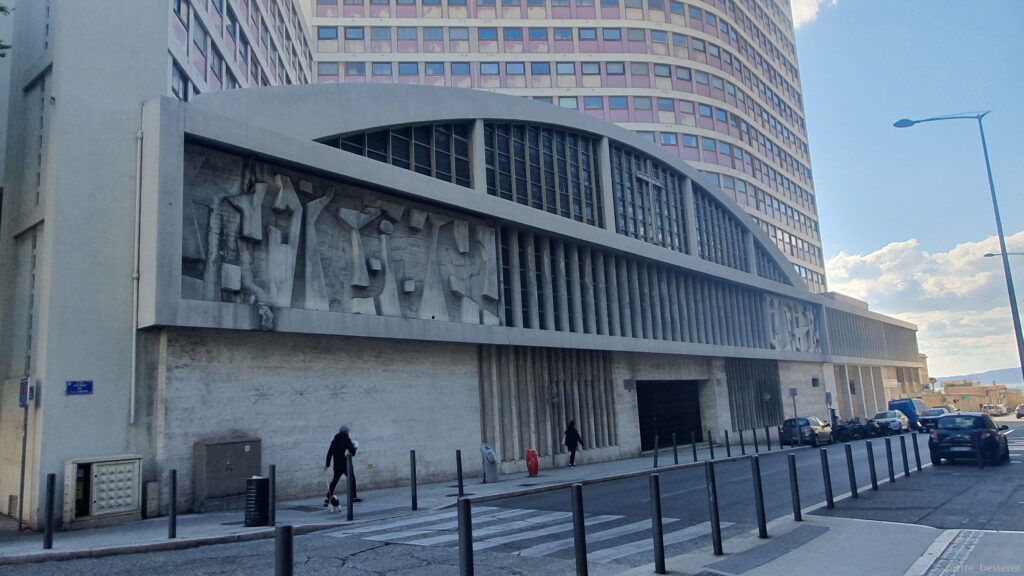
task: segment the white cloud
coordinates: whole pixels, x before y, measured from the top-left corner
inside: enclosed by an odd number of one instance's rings
[[[817,17],[820,7],[824,4],[831,6],[835,6],[839,0],[792,0],[791,5],[794,27],[798,28],[807,23],[814,21]]]
[[[839,253],[826,263],[829,289],[869,302],[872,310],[918,324],[919,349],[929,357],[929,372],[934,376],[962,374],[1016,366],[1019,362],[1000,257],[985,258],[983,254],[1000,252],[995,236],[980,241],[960,244],[947,252],[932,254],[921,250],[916,239],[890,244],[870,254],[862,255]],[[1024,252],[1024,230],[1007,238],[1007,251]],[[1019,285],[1024,257],[1010,256]]]

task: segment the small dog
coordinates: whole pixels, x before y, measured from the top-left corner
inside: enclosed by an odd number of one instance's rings
[[[337,496],[332,495],[330,498],[330,507],[329,512],[340,512],[340,502]]]

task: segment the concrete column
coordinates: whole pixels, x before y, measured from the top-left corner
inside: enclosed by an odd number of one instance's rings
[[[691,277],[687,277],[687,286],[690,297],[688,300],[688,311],[692,311],[694,320],[692,327],[696,330],[694,342],[699,343],[708,343],[707,334],[705,323],[706,307],[705,303],[703,302],[702,291],[700,287],[700,281]]]
[[[510,291],[512,314],[512,326],[517,327],[523,327],[522,308],[522,300],[520,274],[520,264],[519,253],[518,230],[511,228],[508,230],[509,238],[509,246],[508,250],[509,258]]]
[[[541,238],[541,252],[540,256],[541,260],[540,266],[541,270],[541,286],[544,309],[544,317],[543,328],[546,330],[556,330],[554,308],[553,276],[551,262],[551,254],[550,239],[545,236]]]
[[[875,387],[875,391],[876,399],[878,403],[878,407],[877,411],[887,410],[888,406],[888,402],[885,396],[884,382],[883,381],[881,367],[872,367],[873,383]]]
[[[528,327],[534,329],[540,329],[537,275],[537,266],[535,252],[535,237],[533,233],[525,233],[524,244],[524,249],[526,257],[527,308],[528,322]]]
[[[693,256],[698,256],[697,239],[698,237],[697,232],[695,202],[692,179],[686,177],[684,184],[684,203],[686,214],[686,220],[685,224],[687,236],[686,254]]]
[[[584,329],[583,312],[583,305],[581,291],[581,281],[579,251],[579,246],[575,244],[571,244],[567,249],[569,256],[569,271],[571,303],[573,314],[572,330],[577,333],[583,333]]]
[[[627,263],[625,258],[621,256],[616,257],[619,288],[619,299],[620,303],[622,335],[626,337],[633,337],[634,333],[634,321],[632,297],[632,293],[629,286],[630,282]]]
[[[597,333],[597,315],[595,301],[594,278],[594,269],[592,257],[592,249],[587,245],[583,250],[582,269],[583,293],[585,324],[587,333],[593,334]]]
[[[657,299],[654,286],[651,285],[650,278],[650,266],[646,263],[642,263],[637,266],[641,303],[641,309],[643,316],[644,338],[651,339],[656,338],[654,328],[654,324],[656,317],[654,313],[654,309]]]
[[[642,338],[650,337],[644,329],[645,324],[642,309],[642,303],[639,280],[637,261],[630,259],[628,263],[628,275],[630,299],[631,317],[633,321],[633,337]],[[649,315],[647,318],[649,327]]]
[[[474,121],[471,137],[471,157],[473,180],[473,187],[476,192],[483,194],[487,194],[486,167],[486,154],[484,122],[481,118]]]
[[[875,413],[879,411],[877,408],[877,400],[875,396],[875,391],[872,377],[870,371],[870,367],[866,366],[859,367],[861,385],[864,395],[866,417],[870,418]]]
[[[610,324],[610,334],[614,336],[624,336],[620,320],[620,297],[616,258],[614,254],[609,253],[605,262],[607,277],[608,299],[608,308]]]
[[[675,341],[683,341],[683,336],[680,315],[680,306],[681,302],[679,288],[677,283],[678,279],[676,272],[672,270],[666,271],[667,288],[667,292],[672,330],[672,339]]]
[[[647,273],[651,306],[652,323],[653,331],[653,338],[661,340],[664,339],[664,327],[662,315],[662,292],[658,276],[658,266],[650,265],[646,267]]]
[[[744,241],[746,249],[747,263],[746,271],[751,274],[757,275],[757,268],[756,261],[757,255],[753,233],[746,231],[744,233]]]
[[[657,271],[657,276],[661,306],[660,307],[663,331],[662,336],[665,340],[674,340],[673,326],[670,308],[670,301],[671,299],[669,291],[668,279],[669,271],[659,268]]]
[[[606,137],[601,137],[599,144],[600,181],[602,196],[602,210],[604,217],[604,229],[615,232],[616,228],[616,221],[613,178],[612,177],[609,139]]]
[[[603,250],[596,250],[595,255],[594,268],[596,285],[595,289],[597,300],[596,304],[597,308],[597,313],[598,333],[602,335],[609,335],[608,286],[606,282],[606,268]]]
[[[556,292],[557,303],[559,312],[559,330],[566,332],[571,331],[569,320],[568,290],[566,273],[565,252],[564,243],[560,240],[555,240],[555,268]]]

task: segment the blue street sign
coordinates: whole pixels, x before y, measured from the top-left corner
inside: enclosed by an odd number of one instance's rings
[[[31,398],[31,382],[30,378],[23,378],[20,382],[19,403],[19,407],[24,408],[28,406],[28,403]]]
[[[93,394],[93,381],[66,381],[66,395],[89,395]]]

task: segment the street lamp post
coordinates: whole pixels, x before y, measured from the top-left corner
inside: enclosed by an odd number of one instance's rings
[[[1009,262],[993,179],[982,120],[990,112],[986,111],[979,114],[949,115],[918,120],[902,119],[893,124],[898,128],[906,128],[920,123],[945,120],[966,119],[973,119],[977,120],[982,143],[997,231],[1011,311],[1014,327],[1019,360],[1021,364],[1022,376],[1024,376],[1024,342]]]

